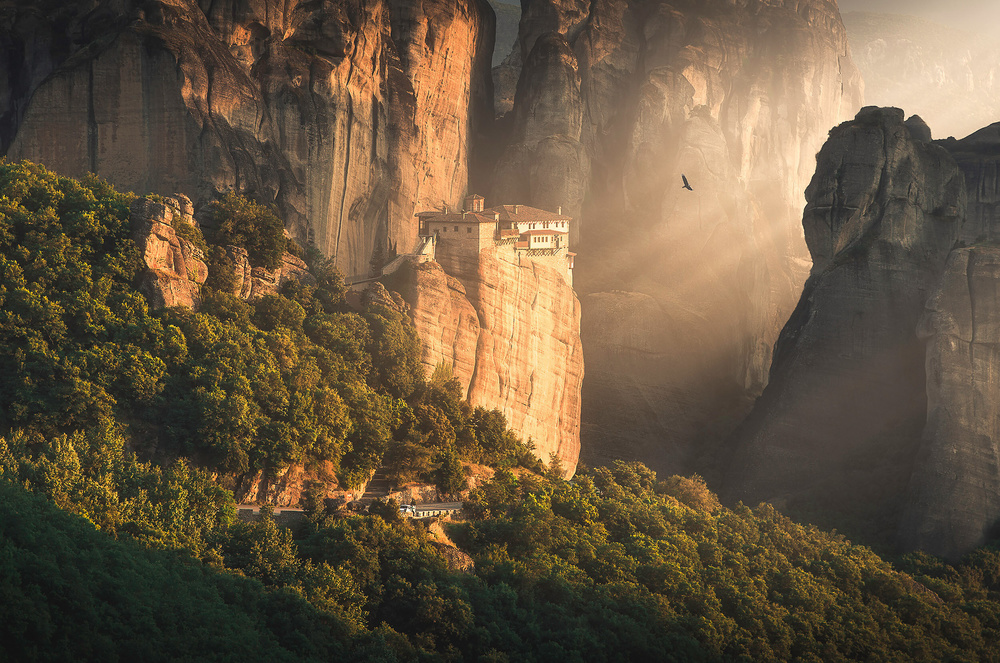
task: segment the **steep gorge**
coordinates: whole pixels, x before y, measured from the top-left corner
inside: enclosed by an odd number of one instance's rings
[[[498,106],[511,138],[496,169],[492,197],[498,203],[519,201],[545,208],[560,206],[577,219],[577,282],[583,301],[582,331],[588,371],[583,394],[583,459],[598,465],[612,458],[639,458],[661,472],[711,471],[709,442],[732,430],[766,382],[773,342],[800,292],[810,265],[800,226],[802,195],[828,130],[860,108],[862,88],[835,2],[825,0],[680,3],[645,0],[525,0],[517,45],[495,74]],[[681,173],[688,177],[694,191],[681,190]]]

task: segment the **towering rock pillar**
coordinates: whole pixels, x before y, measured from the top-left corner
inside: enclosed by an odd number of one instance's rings
[[[512,139],[498,165],[492,199],[565,209],[579,219],[577,284],[582,296],[587,378],[584,388],[583,459],[594,464],[621,457],[640,458],[660,471],[707,471],[704,442],[730,432],[765,384],[774,340],[797,298],[810,267],[800,225],[803,193],[828,130],[860,108],[861,81],[849,55],[845,32],[835,3],[828,0],[770,0],[750,3],[715,0],[693,3],[634,0],[524,0],[518,43],[496,80],[509,81],[522,61],[516,92],[497,90],[499,98],[514,97],[513,108],[502,121],[510,123]],[[681,189],[682,173],[690,180],[694,191]]]
[[[927,416],[927,394],[937,379],[925,382],[924,344],[916,332],[929,298],[942,278],[950,252],[960,236],[967,205],[964,176],[946,150],[930,142],[930,131],[917,117],[905,123],[899,109],[865,108],[854,121],[836,128],[817,158],[817,172],[807,190],[803,227],[814,265],[801,300],[778,340],[769,385],[735,438],[736,452],[729,471],[728,496],[752,504],[770,500],[818,523],[867,534],[870,540],[891,545],[904,504]],[[945,284],[961,283],[967,263],[961,254],[952,257]],[[967,338],[970,326],[959,321],[947,326],[940,315],[935,324]]]

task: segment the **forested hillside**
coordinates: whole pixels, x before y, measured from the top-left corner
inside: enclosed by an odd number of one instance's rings
[[[320,255],[309,259],[317,286],[289,283],[281,293],[248,302],[226,293],[227,266],[213,247],[237,242],[263,262],[285,245],[264,207],[232,197],[217,206],[214,230],[205,239],[194,226],[177,230],[203,246],[212,269],[200,309],[151,310],[134,285],[142,264],[128,227],[131,198],[96,179],[73,181],[26,162],[0,165],[0,641],[12,660],[353,660],[584,661],[641,660],[995,660],[1000,642],[1000,552],[984,548],[954,567],[920,554],[889,562],[839,537],[792,523],[769,507],[724,509],[699,479],[659,478],[638,463],[581,471],[571,483],[538,463],[497,412],[465,404],[445,370],[425,380],[418,369],[415,331],[404,313],[382,304],[347,307],[340,277]],[[401,517],[395,504],[377,504],[365,515],[330,510],[313,490],[305,498],[306,518],[292,530],[279,527],[269,515],[254,523],[238,522],[226,478],[301,463],[331,462],[345,486],[365,478],[383,462],[400,477],[434,480],[445,493],[460,488],[462,459],[492,465],[496,476],[471,494],[464,519],[431,532],[425,524]],[[260,231],[239,234],[228,220],[241,213]]]

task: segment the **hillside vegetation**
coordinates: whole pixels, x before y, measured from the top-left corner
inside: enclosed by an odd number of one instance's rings
[[[1000,552],[984,548],[955,568],[921,554],[888,563],[864,547],[791,521],[767,507],[725,509],[698,478],[659,478],[638,463],[584,471],[568,483],[557,468],[544,469],[496,411],[470,407],[445,369],[426,380],[420,374],[414,330],[401,312],[376,303],[356,312],[346,306],[339,277],[322,259],[312,261],[317,287],[296,285],[251,303],[208,287],[201,309],[151,312],[133,286],[141,264],[127,227],[130,198],[97,180],[73,181],[33,164],[0,164],[0,575],[0,644],[13,660],[283,660],[434,661],[997,660],[1000,641]],[[342,483],[358,482],[383,462],[400,478],[432,478],[447,492],[461,487],[460,459],[491,464],[496,476],[471,494],[464,521],[447,525],[447,534],[475,565],[454,564],[457,552],[432,538],[423,524],[400,517],[396,504],[377,504],[367,516],[329,512],[314,491],[305,500],[307,516],[295,529],[280,528],[269,515],[252,524],[235,520],[234,495],[219,484],[225,477],[323,461],[333,462]],[[226,205],[261,215],[251,204],[228,198]],[[239,241],[236,228],[224,225],[227,242]]]

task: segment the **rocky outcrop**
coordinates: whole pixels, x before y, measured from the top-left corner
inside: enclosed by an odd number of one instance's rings
[[[802,194],[812,174],[815,156],[830,128],[859,109],[862,83],[849,55],[846,35],[835,4],[826,0],[679,3],[648,0],[528,0],[523,2],[518,45],[497,73],[496,81],[517,80],[517,90],[497,89],[497,100],[515,96],[509,120],[513,139],[499,162],[492,199],[563,209],[575,218],[576,284],[584,294],[583,332],[589,369],[584,392],[584,460],[595,464],[626,455],[670,472],[706,471],[682,462],[719,430],[731,430],[766,382],[773,343],[797,298],[810,267],[800,225]],[[611,313],[622,308],[646,318],[652,336],[640,339],[626,326],[634,314],[616,318]],[[681,190],[682,173],[690,180],[694,191]]]
[[[373,258],[394,248],[406,253],[417,239],[413,211],[460,203],[468,187],[470,153],[492,118],[490,65],[494,16],[485,0],[324,0],[320,2],[228,0],[101,0],[87,3],[17,0],[0,9],[0,71],[0,148],[11,158],[36,160],[66,175],[99,174],[121,188],[142,193],[184,191],[199,205],[232,188],[276,204],[293,235],[304,245],[312,243],[335,260],[344,274],[368,274]]]
[[[843,16],[854,60],[864,77],[867,102],[875,105],[900,107],[922,116],[938,136],[965,136],[1000,117],[1000,50],[993,39],[912,16],[862,12],[847,12]]]
[[[502,410],[511,428],[525,440],[533,440],[538,456],[547,463],[554,455],[569,476],[574,473],[580,454],[580,393],[583,376],[583,355],[579,333],[580,303],[563,273],[539,261],[497,248],[488,248],[475,255],[449,255],[439,250],[438,262],[410,263],[394,275],[393,288],[399,291],[411,308],[411,316],[423,343],[423,362],[428,372],[441,363],[450,367],[472,404]]]
[[[932,395],[930,435],[947,417],[933,394],[950,383],[951,377],[941,364],[955,338],[970,337],[972,325],[962,313],[963,299],[960,285],[969,263],[960,253],[948,256],[961,234],[966,208],[965,179],[949,153],[928,141],[926,125],[916,119],[904,124],[901,110],[866,108],[851,122],[835,129],[817,159],[817,172],[809,186],[803,224],[814,265],[800,302],[778,339],[768,387],[734,439],[735,452],[727,480],[728,498],[754,504],[767,499],[818,524],[864,535],[870,543],[894,544],[917,459],[922,432],[928,419],[928,394]],[[933,314],[923,326],[926,334],[945,333],[932,344],[925,381],[925,347],[916,332],[926,307],[938,311],[946,299],[958,309],[954,317]],[[955,301],[945,294],[927,302],[945,272],[946,261],[950,261],[944,282],[949,294],[957,288]],[[924,464],[931,473],[950,471],[948,465]],[[960,398],[973,398],[974,390],[962,389]]]
[[[191,242],[178,235],[174,224],[187,224],[194,229],[196,223],[191,214],[191,201],[182,196],[160,200],[139,197],[131,206],[130,225],[133,239],[139,248],[145,268],[139,277],[139,288],[153,309],[176,306],[197,308],[201,300],[201,287],[209,275],[202,251]]]
[[[233,265],[235,276],[235,285],[233,294],[249,301],[268,295],[277,294],[283,285],[289,281],[294,280],[310,285],[315,285],[316,281],[303,260],[286,252],[282,257],[282,264],[274,270],[269,270],[264,267],[255,267],[250,263],[248,252],[243,247],[227,246],[226,250]]]
[[[968,212],[962,231],[962,241],[968,244],[1000,242],[1000,194],[1000,123],[994,123],[960,140],[950,138],[938,142],[951,153],[965,176],[968,195]]]

